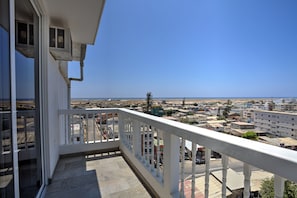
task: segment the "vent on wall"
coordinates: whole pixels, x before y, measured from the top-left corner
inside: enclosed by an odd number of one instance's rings
[[[49,42],[50,52],[56,60],[61,60],[68,61],[72,60],[72,44],[71,37],[69,29],[66,28],[56,27],[51,26],[49,29]]]

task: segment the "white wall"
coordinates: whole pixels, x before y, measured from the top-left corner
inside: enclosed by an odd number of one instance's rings
[[[49,167],[50,171],[49,173],[49,177],[52,177],[57,163],[59,158],[59,147],[61,140],[61,134],[60,136],[61,131],[59,125],[59,120],[58,109],[66,109],[68,101],[67,98],[67,85],[65,81],[60,73],[59,68],[59,62],[54,60],[54,59],[49,53],[48,60],[48,118],[49,124],[48,128],[49,148]],[[64,67],[67,67],[67,63],[64,63]]]

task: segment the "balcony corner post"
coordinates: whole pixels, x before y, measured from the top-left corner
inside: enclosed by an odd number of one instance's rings
[[[180,144],[179,139],[177,136],[169,134],[170,133],[165,133],[164,136],[164,185],[165,195],[172,197],[179,197],[179,164]]]

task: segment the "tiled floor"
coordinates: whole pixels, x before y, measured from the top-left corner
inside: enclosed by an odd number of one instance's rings
[[[110,154],[101,154],[82,156],[68,157],[60,159],[58,164],[51,184],[47,187],[46,198],[69,197],[73,198],[80,197],[88,198],[93,197],[113,198],[120,197],[150,197],[150,196],[123,158],[119,153],[114,153]]]

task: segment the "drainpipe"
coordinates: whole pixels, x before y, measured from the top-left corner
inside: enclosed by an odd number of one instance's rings
[[[86,44],[81,44],[81,48],[80,65],[80,78],[68,78],[68,75],[64,73],[61,66],[61,62],[59,62],[59,70],[65,81],[67,85],[68,109],[70,109],[71,105],[71,81],[83,81],[84,77],[83,72],[84,62],[86,51]]]
[[[83,72],[84,62],[86,50],[86,44],[81,44],[81,50],[80,65],[80,78],[69,78],[70,81],[83,81]]]
[[[69,78],[70,84],[69,82],[70,88],[71,86],[71,81],[83,81],[84,77],[83,72],[84,62],[86,51],[86,44],[81,44],[81,49],[80,64],[80,78]],[[71,88],[70,89],[69,87],[69,91],[68,102],[69,108],[70,110],[71,98],[71,93],[70,95]]]

